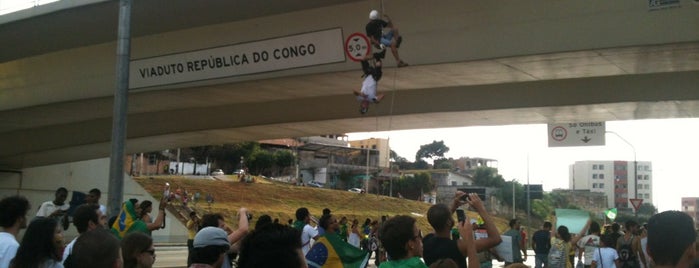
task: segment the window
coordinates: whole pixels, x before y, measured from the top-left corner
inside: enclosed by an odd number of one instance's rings
[[[647,184],[643,187],[646,189],[650,189],[650,185],[648,184]]]
[[[599,185],[599,188],[604,188],[604,183],[599,183],[598,187]]]
[[[599,166],[599,170],[604,170],[604,165],[600,164]]]
[[[455,181],[451,181],[451,185],[453,186],[457,186],[457,182]]]
[[[597,179],[598,175],[599,174],[593,174],[592,177],[593,179]]]
[[[599,169],[597,168],[599,167],[595,164],[594,164],[592,169],[595,170]]]
[[[644,180],[649,180],[649,175],[644,175]]]
[[[593,183],[592,187],[593,186],[592,188],[597,188],[597,183]]]
[[[650,199],[650,194],[646,193],[645,196],[646,199]]]
[[[599,179],[604,179],[604,174],[599,174]]]

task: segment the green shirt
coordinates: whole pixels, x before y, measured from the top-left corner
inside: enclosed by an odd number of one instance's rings
[[[522,258],[520,244],[522,240],[521,233],[517,230],[511,229],[502,234],[505,236],[509,236],[512,237],[512,246],[513,258],[513,262],[517,263],[518,262],[522,262]]]
[[[399,260],[395,260],[384,262],[380,264],[379,268],[427,268],[426,264],[418,257],[413,257],[411,258]]]

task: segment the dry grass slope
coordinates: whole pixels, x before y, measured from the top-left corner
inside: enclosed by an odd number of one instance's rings
[[[345,216],[351,220],[356,218],[362,223],[367,218],[379,220],[381,215],[411,215],[417,219],[420,228],[427,233],[431,229],[425,215],[430,205],[422,202],[367,194],[360,194],[344,191],[306,187],[301,187],[278,183],[274,183],[258,178],[256,183],[242,183],[238,182],[196,179],[185,179],[179,176],[159,176],[155,177],[140,177],[134,179],[156,198],[160,198],[166,181],[170,183],[173,191],[179,187],[186,190],[191,194],[199,192],[202,196],[195,206],[200,213],[211,212],[222,213],[226,218],[227,223],[234,224],[238,221],[233,220],[237,213],[238,208],[244,206],[254,215],[253,224],[259,215],[266,214],[279,219],[282,223],[295,218],[294,213],[298,207],[307,207],[313,216],[320,217],[323,208],[330,208],[338,218]],[[204,199],[206,193],[211,193],[215,201],[210,209]],[[500,219],[496,219],[496,223],[502,231],[507,223]],[[476,213],[469,212],[469,216],[476,216]]]

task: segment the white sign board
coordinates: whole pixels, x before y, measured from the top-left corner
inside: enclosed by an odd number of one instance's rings
[[[220,78],[273,71],[345,61],[342,33],[340,28],[326,30],[270,39],[207,49],[134,60],[130,62],[130,78],[129,85],[131,89]]]
[[[501,235],[501,238],[502,242],[495,247],[495,249],[498,255],[506,262],[513,262],[513,246],[512,237],[510,236]]]
[[[599,122],[582,122],[566,123],[548,124],[548,143],[549,147],[581,146],[601,146],[605,145],[605,121]]]

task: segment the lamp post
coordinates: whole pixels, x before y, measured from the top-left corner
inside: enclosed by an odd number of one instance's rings
[[[512,182],[512,209],[513,215],[512,219],[515,219],[516,217],[516,213],[515,196],[515,183],[516,179],[513,179]]]
[[[634,146],[620,135],[618,133],[611,131],[606,131],[606,133],[614,134],[615,135],[632,148],[632,150],[634,157],[634,170],[633,174],[634,190],[634,199],[638,198],[638,193],[637,168],[637,159],[636,150]],[[634,206],[634,212],[635,218],[637,218],[638,208],[637,210]]]

